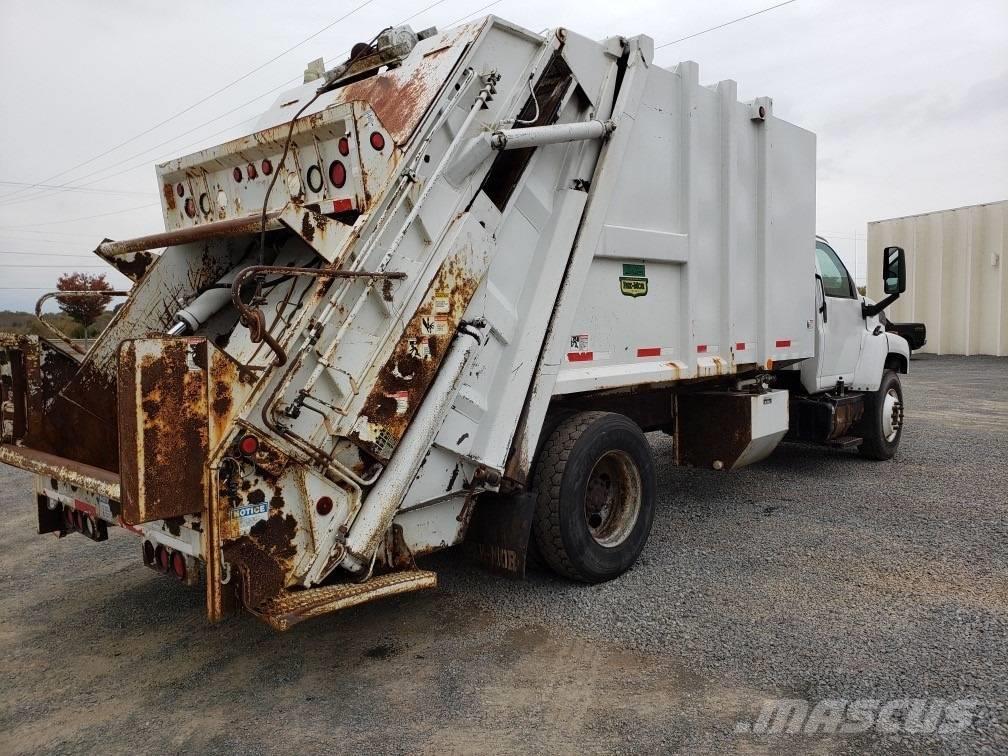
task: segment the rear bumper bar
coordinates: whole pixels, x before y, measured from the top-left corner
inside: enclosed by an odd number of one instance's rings
[[[116,501],[120,501],[120,479],[118,474],[69,459],[23,447],[0,443],[0,462],[37,474],[48,476]]]

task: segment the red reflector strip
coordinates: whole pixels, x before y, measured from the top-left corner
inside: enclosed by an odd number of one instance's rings
[[[98,517],[97,509],[92,505],[83,501],[74,499],[74,506],[75,508],[94,517]]]
[[[706,353],[707,351],[707,346],[708,345],[705,344],[701,345],[697,345],[697,353]]]
[[[331,213],[338,213],[347,212],[353,209],[352,200],[348,199],[341,199],[332,201],[332,208]]]
[[[637,348],[637,357],[655,357],[661,355],[661,347],[649,347],[645,348]]]
[[[778,340],[774,343],[776,348],[786,348],[791,346],[791,340]]]
[[[744,342],[738,342],[735,346],[736,351],[744,351],[746,348],[746,343]]]
[[[593,352],[587,351],[589,352],[569,352],[567,356],[569,362],[593,361]]]

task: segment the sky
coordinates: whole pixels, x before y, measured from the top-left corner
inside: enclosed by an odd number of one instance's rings
[[[249,133],[253,122],[290,83],[299,83],[305,63],[320,56],[330,65],[345,57],[350,45],[419,12],[409,23],[417,30],[493,13],[535,31],[562,26],[594,38],[645,33],[656,40],[658,65],[697,60],[702,84],[736,79],[741,100],[771,95],[776,115],[817,133],[817,230],[829,238],[861,283],[865,278],[865,228],[868,221],[1008,199],[1008,1],[797,0],[751,18],[687,39],[681,39],[776,4],[779,0],[725,0],[721,2],[632,0],[598,4],[568,0],[363,0],[285,3],[249,0],[106,1],[0,0],[0,309],[26,309],[66,271],[105,272],[116,286],[129,283],[89,252],[104,238],[120,239],[163,231],[154,164]]]

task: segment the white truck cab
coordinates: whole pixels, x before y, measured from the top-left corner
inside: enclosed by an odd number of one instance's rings
[[[886,331],[878,315],[905,290],[905,252],[899,247],[887,247],[883,258],[886,299],[877,304],[859,294],[853,278],[826,239],[817,236],[815,246],[815,354],[800,365],[801,387],[793,387],[790,438],[841,447],[857,446],[863,456],[876,459],[890,459],[899,444],[903,422],[903,399],[898,374],[908,372],[910,347],[904,338]]]
[[[817,236],[815,245],[816,291],[815,357],[802,365],[802,384],[809,393],[833,390],[840,383],[848,388],[863,391],[877,391],[885,367],[889,365],[903,373],[907,372],[910,351],[906,339],[887,332],[877,316],[881,310],[872,312],[873,303],[858,294],[855,282],[838,255],[824,238]]]

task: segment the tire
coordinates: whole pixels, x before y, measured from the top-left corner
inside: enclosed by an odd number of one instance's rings
[[[891,370],[885,370],[878,391],[865,396],[865,408],[860,428],[863,441],[859,448],[860,455],[865,458],[879,461],[892,459],[900,443],[904,421],[904,407],[902,390],[898,374]]]
[[[533,483],[536,505],[532,530],[538,552],[549,567],[562,576],[589,584],[613,580],[634,564],[644,547],[653,524],[655,503],[655,471],[650,447],[640,428],[628,418],[615,413],[585,412],[563,419],[542,446],[536,461]]]

